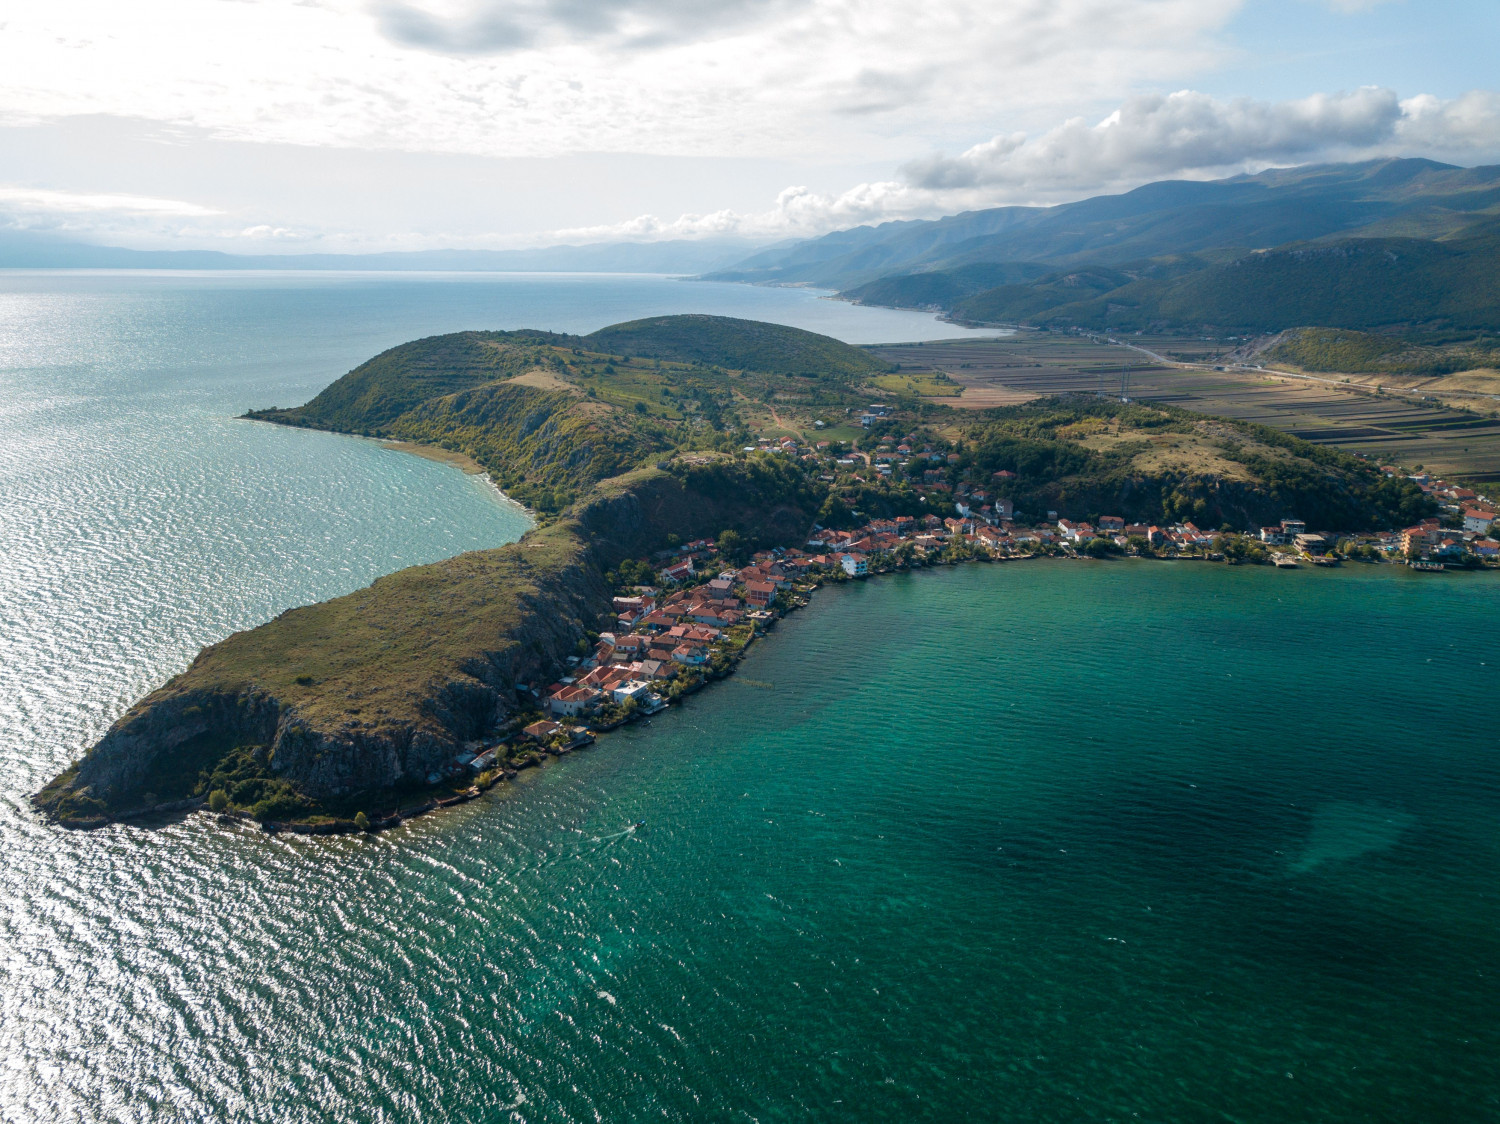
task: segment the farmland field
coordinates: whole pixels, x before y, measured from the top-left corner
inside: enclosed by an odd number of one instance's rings
[[[1022,333],[1009,337],[876,347],[874,353],[906,370],[927,367],[944,372],[966,388],[962,396],[936,400],[964,408],[987,408],[1055,394],[1084,393],[1167,403],[1190,410],[1264,424],[1312,441],[1473,481],[1500,481],[1500,419],[1387,393],[1354,382],[1346,385],[1246,369],[1213,370],[1213,361],[1229,347],[1221,342],[1174,338],[1131,337],[1132,348],[1058,333]],[[1146,351],[1195,366],[1178,366],[1153,360]]]

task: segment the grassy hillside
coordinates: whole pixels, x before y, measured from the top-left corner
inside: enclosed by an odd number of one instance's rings
[[[676,315],[651,318],[614,325],[583,338],[582,344],[591,351],[777,374],[822,376],[852,380],[889,369],[887,365],[861,349],[826,336],[782,325],[710,315]]]
[[[515,333],[470,331],[417,340],[395,347],[369,360],[330,385],[306,405],[290,410],[258,411],[250,416],[292,424],[366,434],[376,433],[401,414],[424,401],[522,373],[537,362],[536,342],[569,339],[544,333]]]
[[[844,291],[840,296],[862,303],[888,307],[922,309],[948,309],[966,298],[1002,285],[1023,285],[1053,272],[1048,267],[1034,263],[989,263],[985,262],[947,270],[930,271],[885,278]]]
[[[966,457],[982,478],[1003,469],[1017,474],[998,488],[1033,516],[1049,509],[1079,517],[1114,514],[1141,521],[1193,520],[1202,527],[1254,527],[1295,514],[1315,527],[1355,531],[1406,525],[1428,514],[1431,505],[1412,482],[1387,478],[1361,459],[1260,426],[1200,415],[1160,405],[1129,405],[1098,399],[1052,399],[989,412],[966,433]]]
[[[1398,336],[1327,328],[1302,328],[1286,332],[1257,356],[1258,361],[1289,366],[1312,372],[1389,374],[1399,376],[1439,376],[1457,372],[1500,367],[1500,340],[1485,337],[1460,343],[1421,344]]]
[[[1351,329],[1495,331],[1500,328],[1500,228],[1484,224],[1460,238],[1439,242],[1408,239],[1366,238],[1296,245],[1248,255],[1174,276],[1169,269],[1149,269],[1134,277],[1101,267],[1066,276],[1087,277],[1092,293],[1050,277],[1030,285],[999,287],[958,302],[951,311],[956,318],[983,323],[1024,323],[1051,327],[1076,326],[1109,331],[1162,330],[1264,333],[1310,323]],[[1123,279],[1119,285],[1107,284],[1115,276]]]
[[[674,451],[731,449],[744,442],[750,431],[779,427],[789,414],[809,429],[814,416],[842,417],[861,401],[858,388],[890,371],[890,365],[865,351],[825,336],[788,327],[721,317],[679,315],[621,324],[581,338],[542,332],[467,332],[424,339],[389,350],[342,377],[304,406],[252,412],[253,419],[433,444],[464,453],[483,465],[508,494],[545,515],[557,513],[581,497],[593,484]]]

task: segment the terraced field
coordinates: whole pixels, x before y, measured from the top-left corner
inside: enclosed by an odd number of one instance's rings
[[[1169,403],[1191,410],[1265,424],[1313,441],[1473,481],[1500,481],[1500,418],[1464,412],[1360,386],[1235,368],[1215,371],[1212,361],[1227,347],[1220,342],[1130,337],[1135,348],[1055,333],[1025,333],[1009,337],[884,346],[871,350],[906,370],[927,366],[942,371],[967,388],[961,397],[932,400],[963,408],[986,408],[1059,393],[1089,393]],[[1155,361],[1146,352],[1170,357],[1183,365]]]

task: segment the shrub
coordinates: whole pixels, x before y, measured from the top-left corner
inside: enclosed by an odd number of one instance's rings
[[[370,829],[370,822],[367,815],[364,811],[360,811],[355,814],[354,820],[355,826],[361,831],[368,832]]]
[[[227,793],[222,789],[215,789],[210,793],[208,803],[210,810],[216,813],[221,813],[229,806],[229,798]]]

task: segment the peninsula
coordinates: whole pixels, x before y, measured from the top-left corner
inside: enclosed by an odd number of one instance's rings
[[[46,814],[67,826],[92,827],[152,810],[202,806],[276,825],[371,826],[468,794],[582,735],[546,721],[603,709],[607,725],[722,673],[776,606],[821,576],[839,579],[890,566],[1041,553],[1176,552],[1259,560],[1268,532],[1357,556],[1384,530],[1427,526],[1436,544],[1444,526],[1421,482],[1263,426],[1093,395],[1052,398],[985,410],[958,410],[931,400],[961,392],[943,373],[901,369],[863,348],[784,326],[709,316],[668,316],[613,326],[584,337],[537,331],[455,333],[400,345],[349,372],[301,408],[256,411],[249,418],[433,446],[470,458],[538,521],[518,543],[400,571],[348,596],[293,610],[205,649],[188,669],[137,703],[86,754],[33,799]]]

